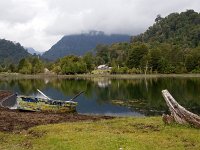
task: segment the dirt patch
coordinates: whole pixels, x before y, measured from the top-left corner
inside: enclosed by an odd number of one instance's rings
[[[27,140],[23,141],[21,144],[20,142],[20,146],[26,149],[32,149],[33,147],[33,146],[30,140]]]
[[[12,92],[8,91],[0,91],[0,103],[1,101],[2,100],[6,97],[12,94]]]
[[[157,124],[156,126],[154,125],[149,124],[149,125],[144,124],[140,123],[132,125],[136,128],[136,129],[141,130],[145,132],[150,131],[160,131],[160,128]]]
[[[76,114],[57,114],[53,113],[33,112],[21,112],[17,110],[11,110],[7,108],[4,108],[0,107],[0,131],[16,131],[14,132],[25,130],[31,127],[39,125],[52,124],[66,122],[88,121],[96,121],[102,119],[111,119],[115,117],[103,116],[92,116]],[[1,91],[0,92],[0,101],[7,96],[11,95],[12,94],[11,92]]]
[[[184,147],[187,149],[191,149],[195,147],[195,143],[185,138],[183,138],[182,141],[184,143]]]

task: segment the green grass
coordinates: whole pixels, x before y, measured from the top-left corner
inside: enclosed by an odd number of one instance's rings
[[[152,117],[148,118],[119,118],[111,120],[103,120],[95,122],[87,122],[65,123],[52,125],[38,126],[30,129],[21,133],[13,134],[15,133],[4,133],[0,132],[0,150],[19,150],[23,149],[44,150],[111,150],[118,150],[121,148],[124,150],[162,150],[166,149],[173,150],[200,150],[200,130],[193,128],[184,126],[176,125],[165,126],[162,121],[161,117]]]

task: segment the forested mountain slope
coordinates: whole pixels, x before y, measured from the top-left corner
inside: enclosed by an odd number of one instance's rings
[[[200,15],[199,13],[194,11],[195,10],[187,10],[186,12],[176,13],[172,13],[163,19],[159,14],[155,20],[155,24],[154,25],[149,27],[149,29],[145,32],[137,36],[133,37],[132,38],[132,42],[139,42],[137,41],[148,43],[146,42],[150,42],[169,43],[174,45],[178,45],[182,47],[188,47],[192,48],[197,47],[200,45]]]
[[[137,36],[133,36],[130,43],[124,43],[114,44],[111,46],[104,47],[106,46],[96,47],[97,54],[96,59],[99,63],[97,64],[102,64],[106,63],[114,67],[113,73],[143,73],[147,72],[152,73],[186,73],[190,72],[195,73],[200,73],[200,14],[192,10],[188,10],[180,13],[172,13],[167,16],[163,19],[159,14],[157,17],[154,24],[148,28],[148,30],[141,34]]]
[[[64,36],[63,38],[54,45],[52,46],[50,50],[49,50],[43,54],[43,57],[50,60],[55,60],[58,58],[65,57],[63,56],[70,55],[75,55],[79,56],[83,55],[87,52],[91,51],[99,44],[108,44],[108,45],[119,42],[129,42],[130,40],[130,36],[126,35],[122,35],[118,34],[107,35],[102,32],[94,31],[91,32],[86,34],[81,34]]]
[[[1,63],[7,64],[14,63],[18,63],[21,59],[30,55],[19,43],[14,43],[14,42],[3,39],[0,39],[0,63],[3,64]]]

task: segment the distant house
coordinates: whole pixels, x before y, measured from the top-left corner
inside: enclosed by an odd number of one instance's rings
[[[44,68],[44,73],[46,74],[50,72],[47,68]]]
[[[108,67],[108,66],[104,64],[105,65],[99,65],[97,68],[97,69],[102,70],[111,69],[111,67]]]

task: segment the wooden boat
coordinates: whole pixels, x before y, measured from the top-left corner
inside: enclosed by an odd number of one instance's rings
[[[163,115],[163,121],[166,123],[170,123],[175,121],[176,122],[180,124],[189,124],[196,127],[200,128],[200,116],[197,115],[185,109],[185,108],[178,104],[178,103],[172,96],[168,91],[169,90],[164,90],[163,89],[162,94],[171,113],[171,115]]]
[[[81,94],[84,92],[81,92],[77,94],[77,95],[68,101],[59,100],[55,100],[51,99],[48,97],[43,93],[39,90],[38,91],[45,97],[43,98],[35,97],[19,95],[16,100],[17,100],[17,109],[25,111],[37,111],[50,112],[61,113],[76,112],[76,107],[78,104],[79,103],[72,101]]]

